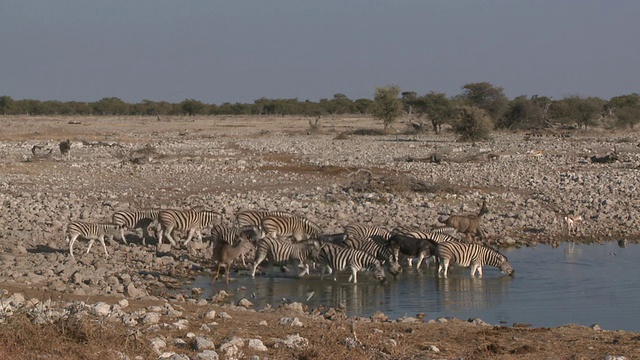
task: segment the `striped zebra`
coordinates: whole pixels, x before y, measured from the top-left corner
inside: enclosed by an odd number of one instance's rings
[[[309,240],[304,242],[294,243],[284,240],[268,237],[263,237],[258,243],[256,250],[255,259],[252,272],[252,277],[255,277],[256,270],[260,263],[266,259],[269,259],[269,266],[276,265],[284,265],[290,261],[294,261],[298,263],[298,267],[303,267],[303,271],[298,273],[298,278],[310,273],[309,262],[317,260],[320,249],[320,243],[316,240]]]
[[[202,230],[213,226],[221,222],[221,214],[217,212],[208,210],[190,210],[186,211],[178,210],[161,210],[158,215],[158,224],[157,228],[158,238],[158,243],[162,244],[163,236],[167,238],[174,247],[176,242],[171,235],[173,230],[188,231],[188,235],[184,245],[185,247],[195,234],[202,243]]]
[[[297,242],[310,238],[316,238],[320,236],[323,230],[316,224],[306,218],[297,216],[267,216],[261,220],[261,226],[266,236],[274,238],[281,237],[291,237]]]
[[[245,226],[241,227],[218,224],[213,226],[211,230],[211,243],[214,248],[223,242],[233,246],[237,245],[239,243],[240,239],[245,237],[255,244],[260,239],[263,237],[262,230],[256,226]],[[245,252],[240,255],[244,267],[246,266],[245,257]]]
[[[482,277],[482,266],[489,265],[499,268],[502,272],[508,275],[514,275],[514,270],[508,261],[507,257],[494,249],[483,245],[455,242],[444,242],[438,244],[436,251],[439,262],[438,273],[446,277],[449,265],[455,265],[463,267],[467,267],[471,266],[471,276],[474,277],[477,270],[479,277]]]
[[[157,225],[158,214],[160,210],[144,210],[140,211],[122,210],[114,213],[112,217],[112,222],[121,226],[120,233],[120,237],[124,244],[128,245],[125,235],[125,230],[142,229],[143,233],[142,242],[143,240],[143,245],[146,245],[146,238],[149,236],[147,228],[151,225]]]
[[[390,232],[383,228],[378,226],[370,226],[358,224],[349,224],[344,227],[344,233],[347,234],[348,238],[355,241],[367,239],[372,238],[376,240],[387,240],[391,236]]]
[[[354,241],[352,238],[347,238],[344,242],[344,247],[356,249],[364,251],[375,257],[379,260],[384,261],[388,261],[393,259],[392,253],[386,243],[380,243],[376,241],[372,238],[368,238],[361,240]]]
[[[103,247],[106,257],[109,258],[104,239],[107,237],[112,241],[114,237],[119,232],[120,226],[116,224],[94,223],[90,223],[78,221],[73,221],[67,225],[65,242],[69,243],[70,254],[74,259],[73,249],[73,245],[77,238],[81,237],[90,241],[86,252],[88,254],[95,240],[99,240]]]
[[[383,282],[387,279],[381,262],[373,256],[364,251],[351,248],[346,248],[327,243],[321,247],[319,257],[319,262],[321,265],[321,280],[324,279],[325,270],[328,270],[329,275],[333,273],[333,280],[337,282],[337,273],[348,269],[352,271],[348,281],[357,284],[357,272],[363,269],[373,270],[375,279]]]
[[[240,210],[236,215],[235,220],[235,224],[240,227],[247,226],[261,226],[262,219],[266,217],[271,216],[291,217],[296,215],[291,213],[283,211],[276,211],[254,210]]]

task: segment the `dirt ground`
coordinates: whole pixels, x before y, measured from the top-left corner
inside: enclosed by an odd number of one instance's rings
[[[123,325],[101,320],[90,320],[89,324],[60,323],[49,326],[33,326],[19,316],[0,326],[0,359],[35,359],[45,353],[52,354],[51,359],[110,359],[103,349],[108,348],[146,359],[157,358],[148,345],[148,339],[162,333],[174,338],[181,337],[188,331],[198,332],[202,324],[212,322],[203,318],[208,310],[225,311],[232,316],[228,319],[215,319],[218,323],[207,336],[218,346],[233,336],[261,339],[268,349],[265,353],[244,348],[242,358],[258,357],[273,359],[564,359],[604,359],[608,356],[624,356],[629,359],[640,359],[640,333],[597,329],[569,324],[554,328],[533,328],[525,324],[506,324],[499,326],[476,325],[460,320],[436,323],[363,322],[338,315],[333,319],[325,319],[325,309],[308,309],[307,314],[297,314],[304,326],[296,328],[278,326],[278,319],[292,314],[282,310],[252,312],[213,304],[202,306],[181,302],[171,304],[183,312],[183,317],[189,320],[189,328],[181,331],[165,329],[153,334],[140,334]],[[88,118],[72,118],[62,117],[34,118],[0,117],[0,140],[4,142],[73,140],[145,143],[151,137],[179,136],[206,139],[213,136],[246,137],[268,136],[273,132],[298,133],[311,132],[307,118],[218,117],[210,118],[168,118],[159,120],[154,117]],[[120,299],[113,297],[91,297],[37,290],[14,284],[0,284],[8,293],[21,292],[29,298],[84,301],[90,303],[101,301],[113,304]],[[322,120],[319,133],[336,135],[363,128],[381,128],[380,124],[368,118],[343,120],[327,118]],[[274,341],[296,333],[309,340],[309,345],[300,349],[273,348]],[[168,344],[167,350],[194,356],[197,351]],[[152,304],[148,301],[129,300],[130,308],[143,308]],[[322,169],[332,176],[344,176],[346,169]],[[318,173],[318,169],[290,168],[301,175],[307,172]],[[296,186],[314,186],[303,179]],[[357,339],[352,347],[347,338]],[[268,326],[258,324],[265,320]]]

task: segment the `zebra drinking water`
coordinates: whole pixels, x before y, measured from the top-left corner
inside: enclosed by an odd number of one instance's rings
[[[120,231],[120,236],[125,245],[128,245],[125,236],[125,230],[142,229],[143,233],[142,240],[144,245],[146,245],[146,238],[149,236],[147,228],[151,225],[157,225],[158,214],[160,210],[144,210],[140,211],[122,210],[114,213],[112,217],[112,222],[121,226]]]
[[[489,265],[499,268],[504,273],[511,276],[514,276],[514,270],[508,261],[507,257],[496,250],[483,245],[455,242],[444,242],[438,244],[436,250],[437,256],[439,261],[438,274],[447,277],[448,268],[450,264],[465,267],[471,266],[471,276],[474,277],[477,270],[479,277],[482,277],[482,266]]]
[[[74,257],[73,250],[73,245],[77,238],[81,237],[90,241],[86,252],[88,254],[95,240],[99,240],[103,247],[106,257],[109,258],[104,239],[107,236],[111,241],[120,229],[120,226],[116,224],[90,223],[78,221],[75,221],[68,224],[66,230],[66,236],[65,240],[69,243],[70,256]]]

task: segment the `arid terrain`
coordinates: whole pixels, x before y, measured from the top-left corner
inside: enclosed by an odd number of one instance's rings
[[[128,237],[129,246],[118,240],[107,241],[108,260],[99,242],[86,254],[87,241],[76,242],[73,259],[64,240],[64,228],[70,220],[108,222],[116,209],[197,208],[220,211],[228,223],[239,209],[248,208],[293,211],[321,225],[327,233],[339,233],[344,225],[354,222],[422,228],[438,225],[441,217],[459,213],[476,213],[484,198],[490,210],[483,222],[490,244],[497,246],[534,246],[541,243],[622,241],[636,243],[640,238],[640,186],[640,142],[636,133],[552,130],[532,133],[496,133],[492,142],[458,143],[452,134],[412,134],[403,120],[389,133],[383,135],[381,123],[369,118],[323,118],[316,129],[303,117],[120,117],[88,118],[0,117],[0,244],[0,359],[214,359],[315,359],[319,358],[388,359],[606,359],[640,358],[640,333],[571,325],[554,328],[536,328],[523,324],[487,324],[479,319],[430,319],[427,314],[412,314],[402,319],[388,319],[380,313],[366,319],[347,317],[341,308],[309,309],[299,303],[255,310],[249,302],[231,303],[222,292],[209,299],[198,299],[198,290],[181,294],[171,291],[187,278],[211,273],[210,247],[196,242],[183,250],[151,241],[145,247],[134,233]],[[569,213],[582,216],[576,234],[568,234],[562,220]],[[618,162],[594,164],[590,159],[615,152]],[[69,160],[61,155],[57,144],[68,138],[72,144]]]

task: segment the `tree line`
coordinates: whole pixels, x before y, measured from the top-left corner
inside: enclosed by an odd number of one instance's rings
[[[144,100],[139,103],[127,103],[116,97],[104,98],[94,102],[21,100],[15,100],[6,95],[0,97],[0,115],[44,115],[93,116],[136,115],[156,116],[179,115],[189,116],[204,115],[287,115],[310,116],[359,114],[370,115],[382,120],[385,128],[394,123],[401,115],[411,115],[421,124],[425,123],[438,133],[446,123],[460,131],[465,129],[482,137],[483,129],[525,129],[546,128],[559,125],[573,126],[578,128],[603,127],[633,128],[640,120],[640,95],[636,93],[614,97],[608,100],[595,97],[568,96],[560,99],[537,95],[529,96],[519,96],[510,100],[504,93],[504,89],[485,82],[462,85],[460,94],[450,97],[443,93],[432,92],[422,95],[412,91],[401,91],[400,87],[393,85],[376,88],[374,98],[351,100],[345,94],[337,93],[330,99],[322,99],[317,102],[307,100],[259,98],[252,103],[237,103],[209,104],[193,99],[186,99],[179,103]]]

